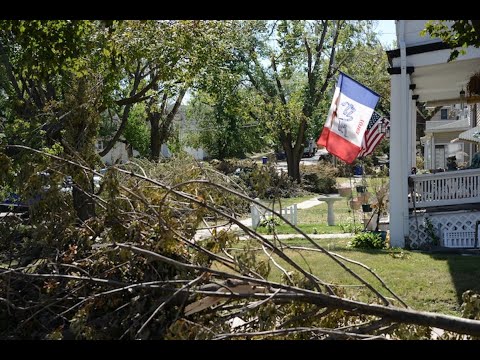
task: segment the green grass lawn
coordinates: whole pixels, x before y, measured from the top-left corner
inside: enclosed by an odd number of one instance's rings
[[[343,201],[338,201],[334,203],[335,221],[336,226],[328,226],[327,221],[327,216],[328,208],[325,202],[311,208],[298,210],[297,215],[298,227],[308,234],[319,233],[317,234],[338,233],[348,233],[353,232],[354,226],[353,228],[354,222],[357,227],[362,226],[363,222],[362,220],[363,214],[361,210],[353,211],[349,208],[348,200]],[[293,234],[297,232],[288,225],[284,223],[275,227],[278,234]],[[259,227],[257,231],[264,234],[268,232],[266,227]],[[298,200],[289,204],[291,204],[300,202],[305,200]],[[298,199],[302,199],[300,198],[293,198],[290,200]],[[284,205],[282,200],[282,206],[290,206],[288,205]],[[312,197],[307,197],[307,200]]]
[[[294,204],[297,204],[304,201],[309,200],[318,196],[318,194],[312,193],[300,197],[282,198],[280,199],[282,208],[290,206]],[[272,201],[264,200],[259,201],[264,205],[270,208],[272,207]],[[275,204],[275,210],[279,210],[279,204],[278,200],[276,200],[274,206]]]
[[[323,203],[317,206],[307,209],[299,209],[297,215],[298,227],[308,234],[347,233],[355,232],[355,229],[359,230],[363,229],[364,219],[368,221],[373,213],[364,213],[360,210],[352,210],[349,205],[349,198],[342,201],[334,202],[335,226],[328,226],[327,221],[327,204]],[[315,198],[316,194],[294,198],[286,198],[281,200],[282,207],[287,207],[293,204],[302,202],[311,198]],[[373,198],[372,190],[382,182],[381,178],[364,177],[367,185],[367,190],[371,193],[369,198]],[[279,234],[293,234],[297,232],[285,223],[276,226],[276,232]],[[337,185],[346,184],[350,184],[350,178],[336,178]],[[267,227],[260,227],[256,230],[264,235],[268,233]],[[353,177],[351,183],[353,192],[352,193],[353,197],[357,196]],[[279,207],[277,202],[274,207],[278,211]],[[356,179],[357,183],[360,184],[360,179]]]
[[[347,248],[348,239],[332,239],[330,240],[317,240],[319,244],[332,251],[360,262],[371,268],[385,281],[388,286],[410,306],[414,309],[448,314],[460,316],[461,295],[467,288],[480,293],[480,257],[448,254],[430,254],[396,249],[392,250],[364,250]],[[299,264],[308,268],[323,280],[338,285],[347,285],[344,289],[349,296],[360,300],[367,301],[372,298],[362,287],[354,286],[361,284],[352,277],[325,255],[317,252],[285,250],[287,254]],[[368,281],[376,285],[377,290],[382,288],[380,284],[370,273],[356,265],[349,264],[349,266]],[[285,242],[292,246],[311,246],[304,239],[292,239]],[[280,280],[281,273],[276,267],[272,265],[271,280]],[[282,260],[276,259],[285,268],[290,269]],[[263,252],[257,253],[260,258],[267,259]],[[386,296],[391,297],[383,288],[380,292]]]

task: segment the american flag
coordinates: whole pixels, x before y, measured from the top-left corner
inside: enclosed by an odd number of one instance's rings
[[[362,143],[362,149],[357,157],[360,157],[370,155],[385,135],[384,133],[380,132],[380,126],[382,122],[388,127],[390,121],[386,118],[383,117],[374,111],[368,124],[364,136]]]

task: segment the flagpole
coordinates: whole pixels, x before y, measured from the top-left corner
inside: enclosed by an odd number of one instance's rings
[[[362,175],[362,179],[361,182],[363,186],[364,182],[366,185],[365,173],[363,156],[360,159],[361,173],[362,171],[361,177]],[[365,211],[363,211],[363,206],[362,209],[363,218],[362,218],[364,230],[362,231],[366,231],[367,230],[368,222],[366,225],[365,222],[366,218]],[[365,185],[365,193],[363,194],[367,193],[367,188]],[[367,198],[364,198],[364,202],[365,200]]]
[[[354,207],[355,206],[350,206],[350,201],[353,201],[353,189],[352,184],[353,170],[353,166],[352,168],[352,172],[350,176],[349,177],[350,186],[351,192],[350,197],[347,201],[347,205],[351,208],[352,212],[353,220],[353,232],[354,234],[356,230],[355,211],[356,211]]]

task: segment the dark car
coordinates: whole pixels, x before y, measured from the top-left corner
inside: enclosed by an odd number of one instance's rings
[[[36,199],[32,199],[26,202],[22,201],[19,195],[14,193],[9,193],[4,199],[0,201],[0,212],[6,212],[21,213],[27,211],[29,207]]]
[[[42,187],[42,191],[30,197],[26,200],[23,200],[20,195],[13,192],[8,193],[3,199],[0,199],[0,212],[4,212],[21,213],[28,211],[29,207],[39,202],[44,195],[42,194],[50,189],[50,185],[46,182],[50,174],[46,171],[38,173],[44,180],[44,184]],[[71,176],[66,176],[63,181],[59,186],[61,192],[71,192],[72,188],[73,181]]]

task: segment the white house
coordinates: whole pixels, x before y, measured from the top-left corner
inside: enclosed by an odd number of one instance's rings
[[[121,141],[117,141],[114,145],[110,151],[105,155],[101,157],[102,162],[106,165],[121,164],[126,163],[130,158],[126,143]],[[105,142],[102,138],[96,141],[96,148],[97,152],[101,152],[104,148]],[[139,152],[132,148],[132,156],[135,157],[139,156]]]
[[[401,247],[410,246],[419,247],[433,237],[440,237],[440,246],[467,247],[473,245],[473,237],[477,223],[480,219],[480,169],[476,169],[413,175],[410,182],[414,190],[409,191],[409,178],[412,167],[416,167],[416,103],[420,102],[432,107],[459,104],[463,101],[471,108],[472,118],[476,119],[476,106],[471,106],[480,101],[478,96],[468,96],[464,99],[460,96],[472,74],[480,70],[480,50],[472,47],[468,48],[466,54],[451,62],[447,61],[451,51],[440,39],[419,35],[427,20],[396,20],[396,28],[398,49],[387,51],[390,63],[389,73],[391,77],[390,178],[390,237],[392,246]],[[468,126],[457,122],[455,130],[459,135],[459,139],[472,140],[471,130],[460,131]],[[439,164],[434,158],[442,156],[436,149],[435,140],[426,146],[431,148],[430,167],[434,167]],[[478,124],[469,123],[472,127]]]
[[[470,165],[470,161],[475,151],[475,145],[459,138],[462,133],[470,129],[475,120],[471,115],[470,107],[466,106],[463,110],[459,104],[444,106],[434,114],[430,120],[426,121],[425,136],[420,139],[423,146],[424,170],[442,169],[447,168],[447,158],[454,156],[458,165],[465,166]]]
[[[111,165],[117,163],[124,163],[128,161],[131,156],[136,157],[140,155],[138,151],[134,149],[129,150],[124,140],[124,139],[117,142],[108,153],[101,158],[103,163],[107,165]],[[193,121],[193,128],[187,126],[185,107],[181,106],[174,118],[174,125],[179,133],[180,141],[183,141],[188,132],[197,131],[196,126]],[[194,149],[190,147],[184,146],[184,150],[198,160],[202,160],[209,155],[202,149]],[[161,157],[168,158],[172,156],[172,153],[168,147],[167,144],[163,143],[160,150]],[[108,140],[101,138],[97,140],[96,147],[97,152],[102,151]],[[116,123],[117,128],[120,123],[120,119],[116,113],[111,119],[112,123]],[[149,121],[146,125],[150,126]]]

